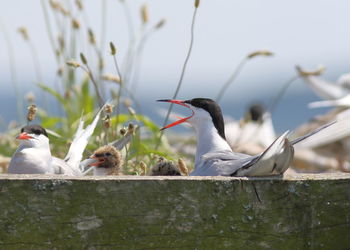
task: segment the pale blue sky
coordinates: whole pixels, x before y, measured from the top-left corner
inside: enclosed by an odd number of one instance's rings
[[[193,52],[179,97],[187,98],[195,96],[216,97],[217,87],[221,86],[241,59],[249,52],[259,49],[269,49],[277,54],[271,58],[259,58],[247,64],[235,83],[225,95],[225,99],[248,103],[252,99],[264,98],[295,74],[294,67],[297,63],[312,69],[321,63],[327,67],[325,77],[334,81],[339,74],[346,72],[350,65],[350,17],[349,13],[350,2],[345,0],[332,1],[328,0],[289,1],[267,0],[230,1],[218,0],[214,1],[202,0],[198,13],[195,32],[195,40]],[[189,31],[193,8],[193,0],[153,0],[147,1],[125,0],[129,4],[136,27],[140,23],[139,8],[142,3],[148,2],[151,23],[155,23],[163,17],[167,19],[166,25],[149,39],[145,49],[141,74],[142,81],[138,93],[150,93],[141,97],[150,100],[171,97],[176,86],[189,43]],[[44,81],[50,84],[56,71],[56,66],[46,33],[43,16],[39,0],[12,0],[3,2],[0,11],[0,21],[7,31],[15,48],[16,68],[20,76],[20,81],[24,89],[31,88],[35,76],[28,47],[15,30],[20,26],[26,26],[38,50]],[[122,58],[127,47],[128,39],[124,13],[118,0],[106,0],[108,9],[107,18],[107,42],[114,41]],[[12,89],[9,85],[10,79],[7,49],[3,37],[0,33],[0,88]],[[83,0],[88,12],[89,22],[98,33],[101,19],[101,0]],[[296,94],[311,91],[299,81],[289,91]],[[108,71],[113,72],[113,61],[107,61]],[[66,0],[64,4],[72,4],[74,1]],[[108,47],[106,46],[105,54],[108,55]]]

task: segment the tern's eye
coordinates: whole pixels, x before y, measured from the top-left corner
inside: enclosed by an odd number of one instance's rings
[[[108,152],[104,155],[108,156],[111,156],[111,153]]]

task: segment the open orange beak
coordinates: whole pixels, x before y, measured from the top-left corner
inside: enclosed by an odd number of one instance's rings
[[[102,159],[98,158],[100,157],[93,156],[89,158],[93,159],[97,160],[96,161],[90,164],[89,165],[89,166],[93,166],[97,167],[106,160]]]
[[[169,124],[162,128],[160,129],[162,130],[175,126],[184,122],[193,117],[194,113],[194,112],[190,107],[190,106],[185,103],[185,102],[181,100],[164,99],[162,100],[158,100],[156,101],[163,102],[168,102],[180,105],[185,107],[191,110],[192,112],[193,113],[189,116],[184,118],[179,117],[179,120],[176,121],[170,124]]]
[[[33,139],[33,137],[29,135],[25,132],[24,132],[20,134],[15,138],[19,140],[24,140]]]

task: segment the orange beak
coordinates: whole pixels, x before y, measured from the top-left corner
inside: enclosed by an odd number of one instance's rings
[[[158,100],[156,101],[163,102],[169,102],[171,103],[180,105],[185,107],[191,110],[192,112],[193,113],[189,116],[184,118],[178,117],[180,119],[176,121],[170,124],[169,124],[159,130],[162,130],[175,126],[184,122],[193,117],[194,113],[194,112],[185,102],[181,100],[164,99],[162,100]]]
[[[16,139],[21,140],[26,140],[34,138],[33,137],[28,135],[26,132],[24,132],[20,134],[16,137]]]
[[[106,160],[102,159],[101,159],[95,156],[94,156],[90,157],[90,158],[98,160],[95,162],[90,164],[90,166],[94,166],[97,167]]]

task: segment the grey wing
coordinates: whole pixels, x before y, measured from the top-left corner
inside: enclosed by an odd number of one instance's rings
[[[79,175],[79,171],[76,171],[69,165],[63,160],[55,157],[52,157],[52,165],[54,169],[54,173],[57,174],[61,174],[71,176],[75,176]]]
[[[227,151],[215,152],[203,155],[200,162],[194,171],[189,175],[194,176],[215,176],[219,175],[224,176],[263,176],[281,174],[287,170],[294,156],[294,150],[292,145],[287,138],[288,132],[287,131],[273,142],[265,151],[258,155],[252,156]]]
[[[287,138],[289,132],[287,131],[282,135],[275,140],[266,150],[259,155],[253,158],[252,161],[238,169],[235,173],[231,174],[234,176],[260,176],[277,175],[282,174],[288,169],[291,162],[294,156],[294,149],[292,144]]]
[[[229,151],[220,151],[218,152],[208,153],[202,156],[201,160],[195,170],[190,173],[190,176],[230,176],[240,168],[243,166],[248,164],[252,162],[256,156],[252,156],[233,152]]]

